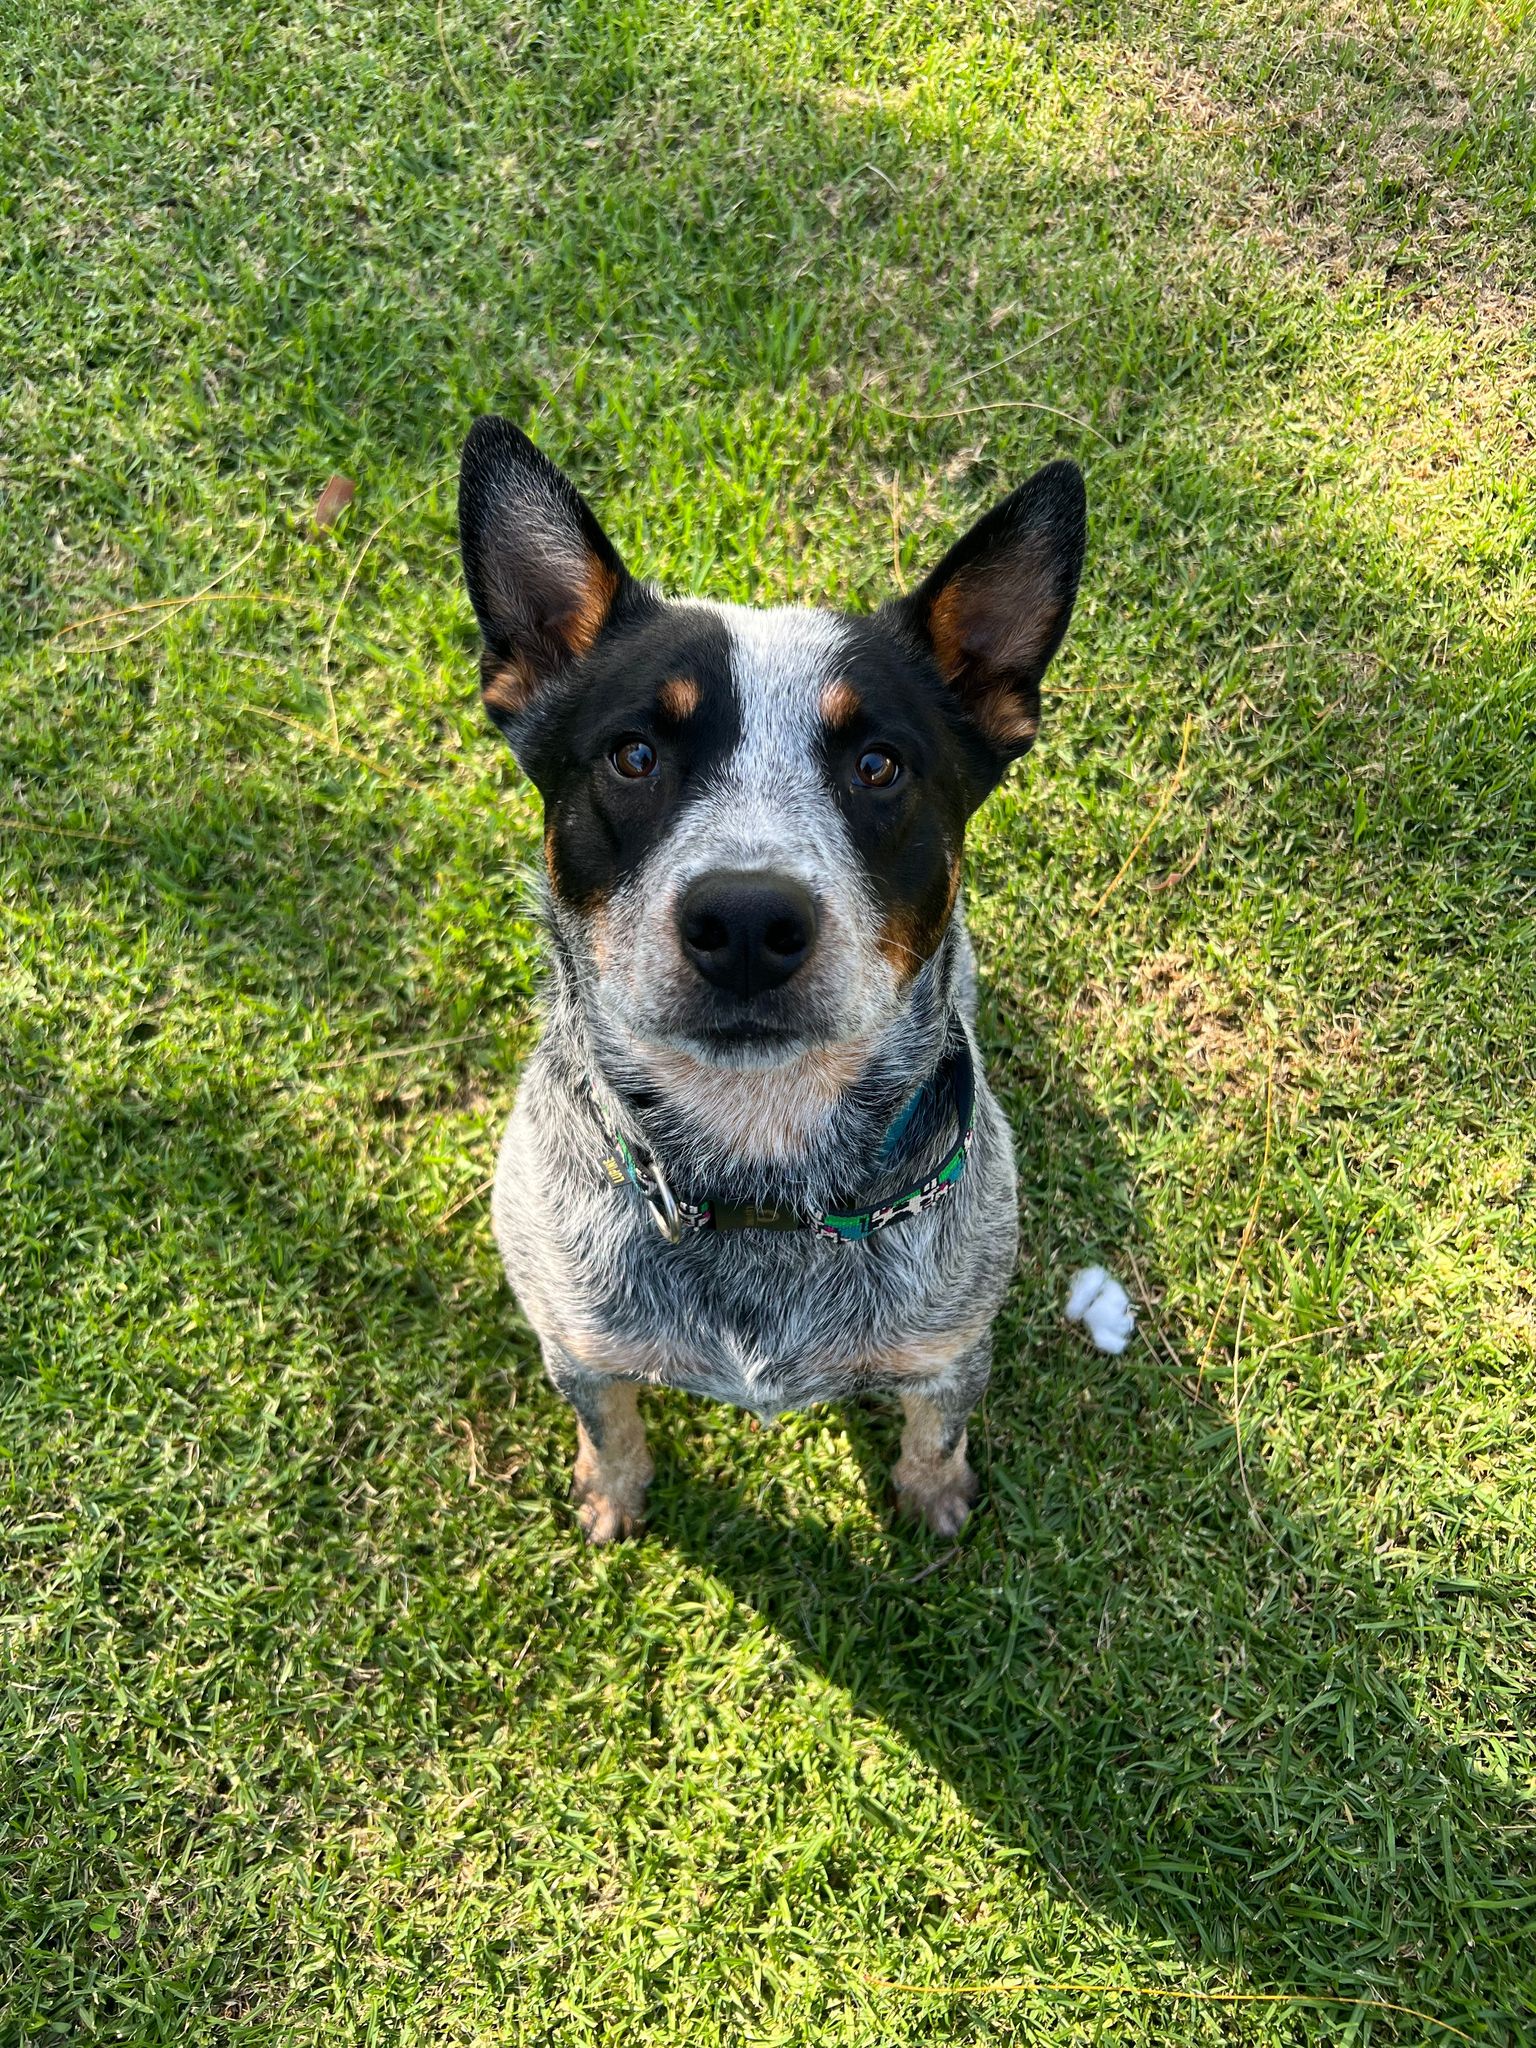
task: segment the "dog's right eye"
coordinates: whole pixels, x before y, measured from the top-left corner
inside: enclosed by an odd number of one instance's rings
[[[619,742],[610,752],[609,758],[617,772],[628,779],[644,779],[655,773],[658,763],[655,749],[643,739],[629,739]]]
[[[876,745],[865,748],[856,759],[854,771],[857,782],[864,787],[879,789],[888,788],[897,781],[901,773],[901,760],[893,751],[883,746]]]

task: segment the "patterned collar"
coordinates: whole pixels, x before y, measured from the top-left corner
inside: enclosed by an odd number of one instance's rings
[[[952,1095],[957,1140],[936,1168],[922,1182],[871,1208],[840,1210],[729,1203],[710,1199],[697,1203],[675,1196],[658,1161],[645,1147],[626,1141],[589,1082],[587,1090],[610,1147],[602,1168],[616,1189],[627,1184],[641,1195],[660,1233],[672,1243],[695,1231],[809,1230],[824,1238],[845,1243],[861,1242],[883,1228],[929,1209],[950,1196],[964,1173],[974,1133],[976,1100],[974,1064],[967,1033],[957,1020],[952,1026],[939,1074],[947,1068]],[[893,1120],[887,1134],[887,1145],[906,1120],[923,1090],[919,1089]]]

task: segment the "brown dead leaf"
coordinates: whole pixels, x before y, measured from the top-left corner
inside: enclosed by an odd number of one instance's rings
[[[356,494],[356,486],[352,479],[338,472],[332,474],[316,501],[313,512],[313,522],[317,532],[322,532],[334,525]]]

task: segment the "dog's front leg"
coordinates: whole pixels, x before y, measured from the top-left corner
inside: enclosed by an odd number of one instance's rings
[[[577,1420],[577,1447],[572,1491],[583,1530],[589,1542],[601,1545],[634,1533],[644,1520],[645,1494],[654,1470],[639,1409],[635,1383],[584,1370],[564,1356],[545,1354],[550,1379],[574,1409]]]
[[[986,1341],[965,1359],[963,1368],[939,1384],[900,1394],[904,1423],[899,1457],[891,1475],[899,1512],[919,1520],[939,1536],[954,1536],[963,1527],[977,1492],[977,1481],[967,1461],[967,1419],[986,1386],[990,1369],[990,1345]]]

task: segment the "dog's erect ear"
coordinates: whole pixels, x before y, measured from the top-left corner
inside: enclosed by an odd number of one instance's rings
[[[461,557],[469,595],[482,631],[481,686],[486,709],[497,723],[511,730],[542,687],[595,644],[628,580],[623,564],[584,500],[560,470],[511,422],[490,414],[474,422],[461,457],[459,503]]]
[[[905,626],[930,650],[944,679],[995,751],[1007,761],[1028,750],[1039,727],[1041,678],[1067,630],[1078,586],[1086,539],[1086,496],[1077,465],[1063,459],[1045,466],[987,514],[955,544],[917,590],[892,607]]]

